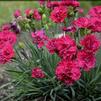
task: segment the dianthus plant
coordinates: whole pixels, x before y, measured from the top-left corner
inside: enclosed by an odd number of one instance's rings
[[[101,31],[101,6],[97,6],[90,9],[88,13],[85,15],[82,8],[80,8],[80,3],[75,0],[68,0],[54,1],[48,0],[49,1],[39,0],[39,8],[33,8],[35,9],[27,8],[25,11],[23,16],[21,10],[16,10],[13,15],[15,19],[9,23],[2,25],[0,33],[0,64],[7,64],[7,72],[11,79],[9,83],[4,86],[12,85],[13,87],[11,92],[7,97],[2,100],[4,101],[12,101],[9,99],[14,99],[14,101],[100,101],[101,99],[101,66],[96,65],[97,60],[96,59],[96,55],[101,46],[101,42],[99,34]]]

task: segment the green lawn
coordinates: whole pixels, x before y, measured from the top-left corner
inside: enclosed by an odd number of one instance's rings
[[[23,12],[26,8],[34,8],[38,6],[38,3],[34,1],[25,1],[27,2],[22,1],[18,2],[20,1],[0,1],[0,25],[3,23],[7,22],[12,19],[13,12],[17,9],[19,9]]]
[[[0,1],[0,26],[2,23],[9,22],[7,21],[11,20],[13,12],[17,9],[21,9],[19,10],[23,11],[27,8],[33,8],[38,7],[38,2],[34,1],[22,1],[18,0],[20,1]],[[85,14],[88,10],[89,9],[92,7],[92,3],[94,5],[101,4],[101,1],[97,3],[95,2],[88,1],[84,0],[86,1],[80,1],[81,3],[81,7],[85,8]]]
[[[34,1],[0,1],[0,26],[2,23],[9,22],[7,21],[11,20],[13,12],[17,9],[21,9],[19,10],[23,11],[27,8],[33,8],[38,7],[38,2]],[[87,12],[90,7],[91,9],[91,2],[89,1],[86,2],[84,1],[81,2],[81,7],[86,8],[85,12]]]

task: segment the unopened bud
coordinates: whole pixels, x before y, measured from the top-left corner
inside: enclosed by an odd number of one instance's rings
[[[43,12],[42,9],[43,8],[38,8],[38,10],[41,14]]]
[[[46,28],[44,29],[48,30],[49,28],[47,24],[43,26]]]
[[[42,16],[43,21],[44,20],[46,20],[46,15],[44,13]]]
[[[20,48],[24,48],[25,46],[26,45],[22,42],[19,42],[18,44]]]

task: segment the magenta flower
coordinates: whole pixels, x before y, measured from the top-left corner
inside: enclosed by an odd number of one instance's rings
[[[93,53],[98,52],[96,51],[100,48],[101,44],[101,43],[96,36],[97,35],[91,34],[89,34],[85,36],[80,42],[80,43],[83,47],[84,51],[91,53]]]
[[[70,85],[74,83],[75,81],[79,80],[79,79],[81,75],[80,69],[76,62],[74,61],[68,61],[64,60],[60,62],[57,67],[55,72],[57,79],[65,83],[65,84],[69,84]]]
[[[33,10],[29,8],[28,7],[25,11],[25,13],[27,17],[31,15],[30,14],[34,13],[33,12]]]
[[[12,46],[8,43],[6,43],[4,47],[1,49],[0,50],[0,63],[5,64],[5,63],[10,61],[14,56],[14,51]]]
[[[45,76],[45,75],[41,68],[37,67],[36,67],[32,69],[32,78],[44,78]]]
[[[67,8],[62,6],[58,7],[55,7],[53,11],[51,12],[51,16],[50,17],[52,21],[56,23],[60,23],[64,21],[67,16]]]
[[[34,19],[37,20],[41,20],[42,18],[42,17],[38,10],[36,9],[34,9],[33,16]]]
[[[79,7],[80,5],[80,3],[78,1],[74,0],[62,0],[61,5],[62,6],[68,6]]]
[[[20,10],[16,10],[13,15],[14,15],[15,19],[16,18],[20,16],[21,16],[21,11]]]
[[[8,30],[3,30],[5,31],[0,32],[0,46],[4,45],[4,44],[9,42],[12,46],[13,45],[16,43],[17,37],[16,39],[16,34],[15,33]]]
[[[46,41],[48,40],[48,37],[46,36],[44,31],[43,30],[39,30],[35,32],[32,32],[33,43],[37,45],[39,47],[37,48],[42,48],[42,46],[44,46]]]
[[[54,1],[48,1],[47,4],[47,8],[52,8],[60,6],[60,3],[62,2]]]
[[[79,66],[85,70],[85,71],[89,71],[90,69],[94,68],[96,61],[95,56],[92,54],[90,54],[84,51],[80,51],[80,53],[79,51],[77,57]]]
[[[56,46],[56,44],[55,44],[57,40],[56,38],[52,38],[54,39],[49,39],[47,43],[46,47],[49,51],[52,55],[53,54],[57,51]]]
[[[75,56],[77,49],[75,41],[72,39],[67,35],[60,38],[57,38],[53,39],[48,42],[46,47],[47,47],[50,53],[54,53],[55,52],[63,59],[71,59]]]
[[[92,8],[91,8],[88,14],[92,17],[101,17],[101,6],[96,6]]]
[[[88,28],[90,25],[90,20],[88,18],[84,17],[82,17],[78,18],[78,19],[73,21],[73,25],[78,28]]]
[[[1,29],[4,30],[10,30],[11,28],[11,26],[8,22],[7,24],[3,24]]]
[[[39,0],[40,5],[44,5],[45,4],[45,0]]]
[[[98,18],[100,17],[92,17],[91,19],[90,17],[91,26],[90,24],[89,29],[91,29],[92,32],[101,32],[101,19]]]
[[[75,56],[77,49],[75,41],[67,35],[64,37],[62,37],[58,39],[56,43],[56,47],[58,51],[58,55],[63,59],[71,59]]]
[[[12,46],[15,45],[15,44],[17,40],[15,33],[12,32],[6,36],[7,43],[8,41]]]
[[[4,48],[6,41],[6,39],[2,33],[0,31],[0,48],[1,50],[3,46]]]

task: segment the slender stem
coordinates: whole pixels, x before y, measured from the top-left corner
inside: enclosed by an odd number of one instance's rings
[[[76,36],[75,34],[74,37],[76,41],[77,44],[79,44],[80,38],[80,30],[77,28]],[[75,13],[74,19],[75,21],[78,17],[78,13]]]

